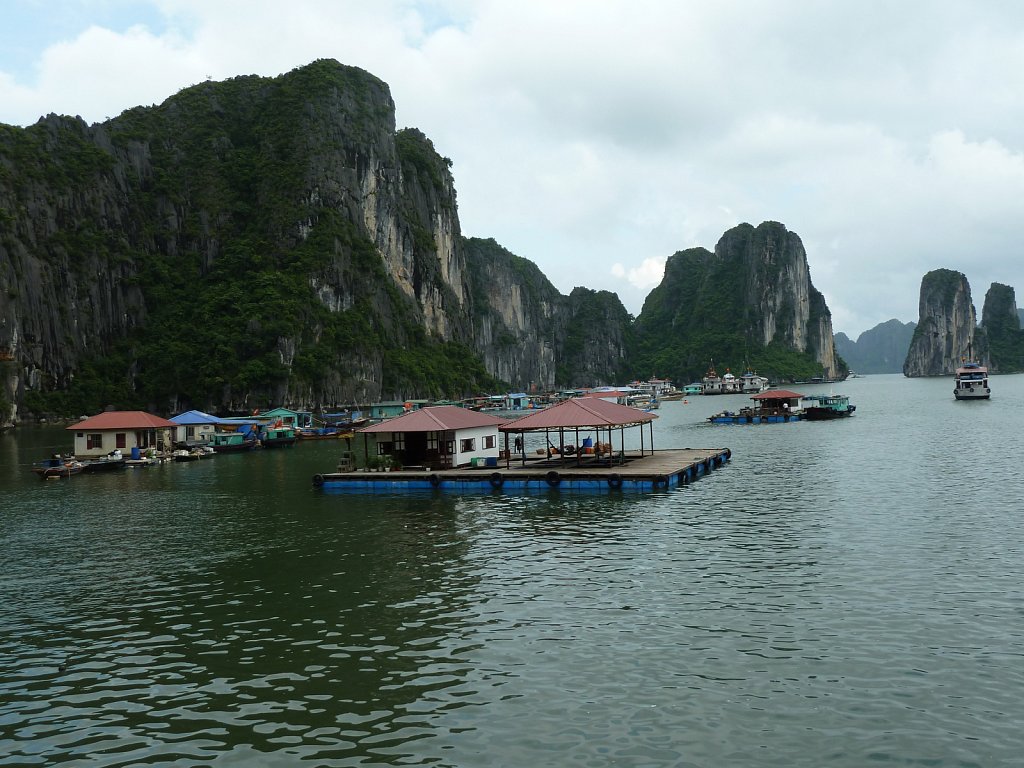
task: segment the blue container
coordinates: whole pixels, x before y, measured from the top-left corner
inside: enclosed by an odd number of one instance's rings
[[[498,461],[497,457],[486,457],[486,467],[498,467]]]
[[[141,458],[141,454],[140,450],[138,446],[135,446],[131,448],[130,456],[132,460],[138,460]]]

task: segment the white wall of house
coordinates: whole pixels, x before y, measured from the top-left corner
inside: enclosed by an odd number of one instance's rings
[[[499,433],[495,425],[451,431],[437,432],[439,442],[451,441],[450,449],[439,444],[439,449],[444,454],[450,456],[453,467],[470,465],[473,459],[498,458],[504,439]],[[369,444],[370,457],[375,456],[383,449],[378,446],[383,443],[395,444],[399,433],[371,433]]]
[[[205,423],[201,424],[181,424],[176,429],[175,442],[198,441],[209,442],[216,429],[214,424]]]
[[[132,448],[138,447],[142,450],[162,444],[170,434],[160,435],[161,430],[146,429],[136,430],[125,429],[103,430],[88,430],[74,431],[74,454],[78,457],[101,457],[118,449],[128,458]],[[169,448],[169,443],[163,446]],[[166,430],[167,434],[172,430]]]
[[[454,454],[453,465],[458,466],[471,464],[473,458],[498,458],[501,440],[496,426],[485,426],[454,431]]]

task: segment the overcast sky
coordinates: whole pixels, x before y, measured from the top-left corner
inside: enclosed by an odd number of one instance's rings
[[[985,292],[994,280],[1024,291],[1024,4],[1018,2],[709,0],[405,0],[3,0],[0,28],[0,122],[26,126],[51,111],[100,122],[132,106],[157,104],[187,85],[245,74],[274,76],[325,56],[368,70],[391,85],[399,126],[419,127],[453,163],[463,234],[494,239],[517,255],[533,260],[564,294],[577,285],[615,291],[635,315],[673,252],[698,245],[712,250],[723,232],[741,222],[779,221],[802,237],[815,286],[825,294],[836,332],[859,333],[890,318],[916,320],[921,276],[944,266],[966,273],[980,317]]]

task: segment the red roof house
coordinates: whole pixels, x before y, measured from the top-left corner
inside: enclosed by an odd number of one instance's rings
[[[173,422],[143,411],[109,411],[85,419],[65,428],[75,434],[74,452],[76,456],[85,457],[101,456],[117,450],[127,453],[133,448],[145,449],[154,448],[161,450],[170,448],[177,425]]]

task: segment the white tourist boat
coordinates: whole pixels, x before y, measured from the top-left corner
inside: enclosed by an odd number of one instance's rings
[[[956,400],[989,399],[991,392],[989,385],[987,367],[975,361],[965,361],[956,371],[955,378],[954,395]]]

